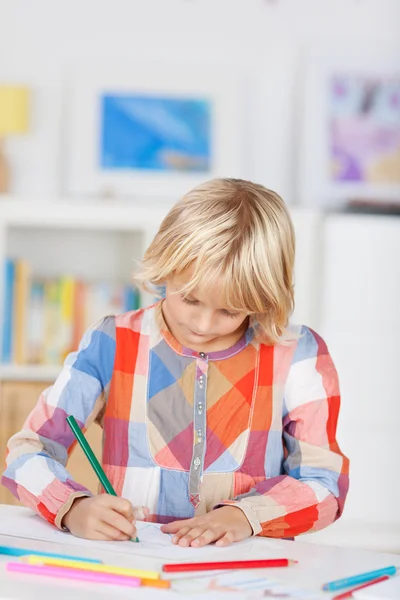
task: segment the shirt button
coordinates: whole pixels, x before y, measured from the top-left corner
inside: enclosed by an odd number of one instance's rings
[[[198,458],[200,457],[196,457],[194,461],[194,467],[196,471],[199,467],[201,463],[200,459]]]
[[[202,358],[206,358],[204,357],[206,356],[204,352],[199,352],[199,356]]]
[[[198,405],[198,414],[202,414],[203,410],[203,405],[204,404],[200,403]]]

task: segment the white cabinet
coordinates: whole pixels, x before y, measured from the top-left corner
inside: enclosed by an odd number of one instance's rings
[[[342,400],[338,431],[339,444],[350,459],[350,489],[343,517],[335,526],[315,535],[315,540],[364,546],[380,550],[400,551],[400,453],[398,449],[398,433],[400,425],[400,396],[399,385],[400,359],[399,343],[400,335],[400,218],[380,216],[331,215],[325,219],[323,242],[321,249],[322,262],[321,281],[322,295],[320,332],[326,340],[339,372]]]

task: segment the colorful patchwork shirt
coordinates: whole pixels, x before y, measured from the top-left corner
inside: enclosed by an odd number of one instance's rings
[[[92,494],[68,473],[67,462],[74,440],[65,418],[72,414],[84,430],[95,420],[103,427],[103,467],[118,495],[127,498],[136,506],[145,505],[151,510],[148,520],[164,523],[203,514],[221,505],[234,504],[246,514],[256,536],[289,537],[320,529],[333,522],[341,514],[348,486],[348,461],[339,449],[336,439],[336,429],[340,400],[337,374],[325,343],[317,334],[307,327],[291,327],[295,341],[268,345],[259,342],[252,326],[235,345],[225,350],[207,353],[194,351],[179,344],[166,327],[160,302],[149,308],[104,318],[86,333],[77,352],[69,355],[54,386],[44,391],[21,431],[9,440],[7,466],[1,482],[21,501],[60,527],[62,518],[76,497]]]

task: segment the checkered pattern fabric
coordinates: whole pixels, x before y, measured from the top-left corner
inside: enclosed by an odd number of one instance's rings
[[[103,428],[103,467],[118,495],[128,498],[135,505],[149,506],[149,520],[163,523],[202,514],[222,505],[234,504],[246,514],[255,534],[276,537],[288,537],[319,529],[333,522],[341,513],[348,486],[348,462],[339,449],[335,435],[340,399],[336,372],[324,341],[308,327],[292,328],[299,338],[293,342],[268,346],[257,341],[251,325],[241,340],[229,349],[206,354],[183,347],[175,340],[164,322],[160,302],[150,308],[104,319],[86,333],[77,352],[70,355],[53,387],[44,391],[21,431],[9,440],[7,466],[1,482],[21,501],[57,525],[76,497],[91,494],[82,484],[73,481],[65,466],[75,442],[65,418],[72,413],[84,431],[95,419]]]

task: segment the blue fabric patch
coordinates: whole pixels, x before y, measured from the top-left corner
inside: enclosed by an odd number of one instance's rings
[[[70,379],[61,393],[58,402],[57,407],[68,415],[73,415],[78,422],[84,425],[93,410],[95,404],[102,391],[102,384],[96,379],[72,368],[71,371]],[[54,414],[53,421],[56,418]]]
[[[128,430],[129,456],[127,467],[154,467],[154,463],[150,454],[147,441],[147,427],[145,423],[134,423],[130,422]]]
[[[288,475],[300,481],[306,482],[308,480],[316,481],[331,492],[335,497],[339,497],[338,481],[339,477],[339,473],[326,469],[306,466],[302,466],[291,470],[287,471]]]
[[[63,483],[65,483],[68,479],[71,480],[73,479],[65,467],[64,467],[56,461],[41,451],[37,456],[44,456],[49,470],[53,473],[57,479]]]
[[[282,407],[282,418],[286,417],[288,413],[289,412],[287,407],[286,400],[285,396],[283,396]]]
[[[268,433],[268,437],[266,449],[266,455],[264,464],[265,474],[267,478],[278,476],[283,473],[283,459],[284,455],[282,435],[281,431],[270,430]]]
[[[294,364],[300,361],[316,357],[318,353],[318,344],[311,330],[307,327],[303,326],[301,330],[301,336],[298,341],[296,349],[293,357],[292,364]]]
[[[296,462],[296,466],[298,465],[299,457],[301,460],[301,453],[300,449],[299,440],[288,434],[284,432],[283,437],[285,441],[285,445],[288,451],[288,456],[285,462],[288,463],[294,460],[292,455],[297,454]]]
[[[148,400],[154,396],[160,391],[165,389],[177,381],[157,355],[154,351],[150,351],[150,360],[148,396]]]
[[[162,340],[151,350],[158,358],[176,381],[182,376],[185,370],[195,360],[191,357],[185,357],[171,351],[171,349],[165,341],[166,340]]]
[[[88,375],[100,381],[103,389],[110,381],[112,376],[114,365],[116,346],[115,340],[101,331],[92,331],[90,341],[87,347],[80,349],[77,355],[76,360],[73,364],[72,368]]]
[[[14,480],[16,480],[16,474],[17,470],[23,466],[27,461],[35,457],[37,453],[28,453],[30,454],[25,454],[17,458],[9,465],[7,467],[3,474],[4,477]]]
[[[234,471],[238,468],[239,464],[233,457],[227,449],[210,465],[209,465],[205,471],[206,473],[219,472],[223,472],[225,473]]]
[[[37,464],[35,468],[35,458],[39,456],[44,457],[50,472],[63,483],[68,479],[72,479],[67,470],[60,464],[43,452],[31,453],[21,456],[14,460],[10,466],[9,465],[3,475],[3,476],[16,481],[17,485],[19,483],[17,471],[24,466],[27,461],[33,461],[29,468],[33,469],[37,468]],[[40,477],[39,473],[37,477]]]
[[[176,518],[192,518],[194,515],[194,508],[189,499],[188,485],[189,485],[189,472],[174,471],[162,469],[160,476],[160,489],[157,510],[157,515],[167,515]]]

